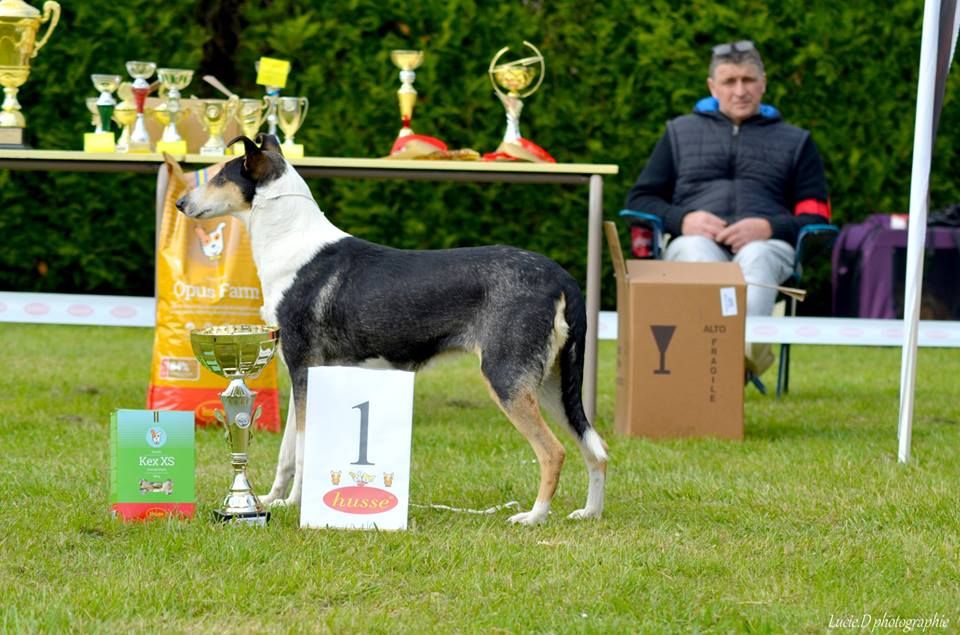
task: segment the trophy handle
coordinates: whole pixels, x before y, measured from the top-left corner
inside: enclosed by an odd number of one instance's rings
[[[545,60],[540,51],[531,43],[524,40],[524,44],[529,47],[535,52],[540,64],[540,68],[541,68],[538,79],[537,84],[525,94],[522,96],[525,97],[530,96],[538,90],[545,76]]]
[[[47,0],[43,6],[43,15],[40,23],[51,21],[44,35],[35,46],[31,58],[36,57],[39,51],[46,43],[59,21],[61,8],[58,2],[54,0]]]
[[[309,103],[308,99],[305,96],[300,98],[302,105],[302,110],[300,120],[302,128],[302,122],[305,120],[308,109]]]
[[[229,443],[230,435],[230,431],[226,419],[225,411],[221,409],[215,409],[213,413],[215,420],[223,427],[224,433],[224,437]]]
[[[258,405],[255,410],[253,414],[249,428],[250,432],[251,438],[256,428],[256,425],[262,413],[262,405]]]
[[[505,46],[498,51],[492,59],[488,68],[488,74],[492,85],[495,91],[501,98],[505,98],[507,95],[500,90],[494,78],[494,69],[496,66],[498,60],[509,50],[509,46]]]

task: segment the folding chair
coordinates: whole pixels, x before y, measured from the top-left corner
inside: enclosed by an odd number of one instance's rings
[[[803,227],[798,236],[792,272],[785,284],[792,286],[800,286],[803,278],[804,265],[808,264],[824,254],[829,254],[839,233],[839,228],[831,224],[811,224]],[[669,237],[664,233],[662,219],[654,214],[633,210],[625,209],[620,211],[619,216],[629,220],[631,229],[631,251],[634,252],[634,241],[637,240],[648,248],[648,255],[639,256],[654,259],[660,259]],[[790,343],[783,343],[780,349],[776,394],[777,398],[788,392],[789,384]],[[787,297],[788,315],[795,316],[798,300],[793,297]],[[766,394],[766,388],[759,378],[754,376],[749,378],[761,393]]]

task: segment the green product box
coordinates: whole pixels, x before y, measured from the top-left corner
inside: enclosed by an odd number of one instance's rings
[[[126,520],[137,520],[174,515],[192,518],[195,511],[195,441],[194,412],[188,411],[123,410],[112,412],[110,430],[111,479],[110,503],[114,516]]]

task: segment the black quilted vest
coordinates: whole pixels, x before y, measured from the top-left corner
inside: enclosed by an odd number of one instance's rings
[[[783,122],[779,116],[755,116],[743,122],[738,128],[718,112],[696,112],[671,120],[667,125],[677,176],[672,203],[687,210],[706,210],[731,221],[746,217],[792,215],[794,202],[791,187],[795,166],[809,132]]]

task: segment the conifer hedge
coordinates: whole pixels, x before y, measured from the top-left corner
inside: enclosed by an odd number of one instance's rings
[[[826,162],[836,222],[856,222],[872,212],[907,211],[922,8],[921,0],[855,2],[654,0],[476,2],[472,0],[327,0],[323,2],[218,0],[190,2],[63,0],[61,24],[37,59],[20,96],[36,148],[79,149],[90,122],[83,99],[95,94],[88,75],[98,72],[124,73],[124,60],[145,59],[198,70],[185,95],[217,96],[199,77],[210,72],[243,96],[259,96],[253,62],[264,55],[292,60],[293,68],[285,94],[309,96],[311,110],[297,138],[313,156],[377,157],[387,154],[398,128],[397,71],[388,60],[390,49],[419,48],[427,53],[415,83],[419,96],[413,123],[416,131],[443,138],[450,146],[492,151],[502,135],[505,116],[486,75],[492,54],[507,44],[519,52],[525,39],[537,45],[546,57],[547,75],[539,92],[526,101],[520,129],[563,162],[618,164],[620,175],[604,181],[605,216],[613,219],[668,119],[687,112],[706,91],[704,75],[713,43],[752,38],[765,58],[769,82],[766,101],[777,106],[789,122],[811,129]],[[153,294],[153,178],[145,175],[0,172],[0,289],[149,295]],[[315,179],[310,183],[324,211],[347,232],[398,247],[431,248],[501,242],[548,253],[584,281],[586,244],[586,187],[535,186]],[[934,162],[932,208],[958,201],[954,167],[960,162],[960,113],[955,109],[957,73],[949,81]],[[603,304],[612,309],[614,285],[605,261]]]

